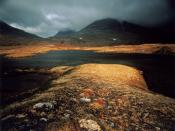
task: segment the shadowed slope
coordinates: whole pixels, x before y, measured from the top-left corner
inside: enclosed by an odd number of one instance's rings
[[[0,20],[0,43],[1,47],[3,45],[17,45],[30,42],[33,41],[42,40],[42,38],[33,34],[25,32],[25,31],[15,28],[11,26]]]

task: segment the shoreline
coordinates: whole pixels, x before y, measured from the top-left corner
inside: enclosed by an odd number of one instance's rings
[[[4,46],[0,46],[0,54],[10,58],[19,58],[32,56],[43,53],[46,53],[50,51],[69,50],[76,50],[93,51],[99,53],[115,53],[132,54],[152,54],[156,52],[157,51],[161,50],[161,48],[165,48],[169,51],[174,54],[175,52],[175,44],[151,44],[133,45],[125,45],[111,46],[95,47],[91,47],[73,46],[68,44],[62,45],[64,44],[39,44],[33,45],[28,45],[27,46],[23,45],[17,46],[10,46],[6,47]]]

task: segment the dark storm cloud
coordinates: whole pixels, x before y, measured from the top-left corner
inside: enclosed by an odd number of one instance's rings
[[[37,34],[41,36],[47,36],[55,34],[57,31],[69,28],[79,30],[92,22],[96,20],[110,17],[111,18],[115,18],[121,20],[126,20],[135,23],[143,25],[152,26],[165,22],[171,18],[173,8],[172,4],[173,0],[0,0],[0,18],[13,26],[23,29],[29,32]]]

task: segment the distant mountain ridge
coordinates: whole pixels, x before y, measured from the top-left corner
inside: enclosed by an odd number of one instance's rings
[[[77,32],[72,34],[59,36],[60,37],[52,37],[52,40],[61,41],[72,43],[85,44],[91,44],[89,43],[101,45],[102,44],[132,44],[151,43],[168,43],[175,42],[174,35],[172,32],[173,28],[172,30],[167,32],[166,27],[167,26],[155,27],[153,28],[145,27],[131,23],[124,21],[119,21],[115,19],[108,18],[106,19],[98,20],[94,22]]]
[[[57,32],[58,33],[54,36],[57,37],[62,36],[71,35],[75,33],[75,31],[70,29],[65,29],[67,30],[64,30]]]
[[[13,27],[9,25],[2,21],[0,21],[0,45],[14,45],[30,43],[35,42],[45,41],[49,42],[64,43],[81,45],[100,46],[108,45],[127,44],[132,44],[153,43],[175,43],[175,23],[174,21],[159,27],[145,27],[125,21],[119,21],[115,19],[107,18],[106,19],[98,20],[90,24],[84,28],[79,31],[75,31],[70,29],[63,30],[58,32],[55,36],[47,38],[42,38],[38,36]]]
[[[94,31],[99,32],[99,33],[103,31],[111,33],[115,31],[116,29],[118,32],[122,32],[123,30],[121,22],[118,21],[114,19],[108,19],[110,18],[96,21],[82,29],[81,31],[80,29],[80,32],[85,33],[90,31]]]
[[[30,42],[34,41],[38,41],[42,39],[42,38],[36,35],[29,33],[28,33],[24,31],[13,27],[0,20],[0,45],[8,45],[21,44]]]

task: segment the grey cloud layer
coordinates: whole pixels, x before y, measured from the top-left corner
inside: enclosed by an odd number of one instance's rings
[[[154,25],[159,24],[168,20],[171,16],[171,10],[169,0],[0,0],[0,18],[13,26],[20,28],[29,32],[37,34],[45,37],[50,36],[54,34],[58,31],[68,28],[79,30],[85,26],[96,20],[109,17],[114,18],[121,20],[126,20],[135,23],[143,25]]]

